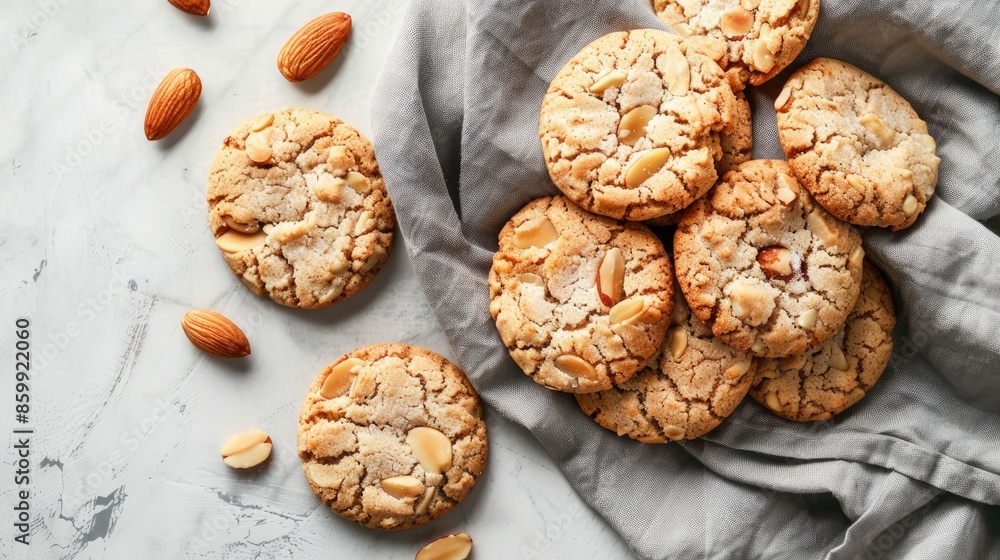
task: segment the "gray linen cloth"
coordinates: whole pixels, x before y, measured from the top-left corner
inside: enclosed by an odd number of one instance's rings
[[[927,122],[942,158],[937,194],[915,226],[899,234],[872,228],[863,232],[869,256],[891,277],[899,314],[893,358],[884,376],[864,400],[832,421],[800,424],[779,419],[749,399],[723,425],[700,440],[666,445],[643,445],[600,428],[579,411],[572,396],[545,390],[525,376],[508,356],[488,312],[487,274],[499,231],[507,219],[533,198],[557,193],[546,172],[537,134],[539,104],[551,79],[567,60],[591,40],[613,31],[662,26],[644,1],[503,1],[413,0],[375,92],[372,115],[374,141],[409,254],[427,297],[465,369],[486,402],[533,433],[555,459],[578,493],[626,539],[638,557],[652,558],[1000,558],[1000,288],[1000,239],[980,222],[1000,214],[1000,12],[996,0],[825,0],[814,34],[796,66],[819,55],[846,60],[879,77],[908,99]],[[782,157],[776,140],[772,100],[787,74],[752,92],[755,112],[756,157]]]

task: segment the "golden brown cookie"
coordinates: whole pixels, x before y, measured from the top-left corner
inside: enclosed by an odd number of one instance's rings
[[[863,252],[859,234],[819,206],[793,179],[785,161],[757,160],[742,164],[685,213],[675,234],[674,248],[678,282],[694,314],[709,325],[715,335],[736,348],[763,357],[779,357],[800,354],[825,342],[840,329],[857,299],[860,287]]]
[[[466,498],[485,468],[488,450],[486,427],[479,398],[463,372],[435,352],[402,344],[379,344],[357,349],[338,359],[320,373],[309,388],[299,416],[298,451],[307,480],[318,497],[338,515],[370,528],[389,530],[413,528],[440,517]]]
[[[940,158],[935,154],[936,144],[923,121],[907,101],[881,81],[853,66],[833,59],[820,58],[795,71],[776,100],[779,139],[795,176],[831,214],[849,223],[903,229],[912,225],[924,210],[936,187]]]
[[[820,0],[654,0],[654,8],[659,18],[681,35],[695,40],[696,44],[721,65],[734,89],[741,90],[748,84],[761,85],[789,65],[801,52],[815,25],[820,11]]]
[[[669,330],[659,357],[633,378],[609,390],[575,396],[582,410],[602,426],[617,433],[645,443],[659,443],[700,437],[717,426],[736,409],[748,391],[755,374],[755,359],[750,355],[730,347],[714,336],[709,328],[692,314],[682,295],[677,291]]]
[[[661,345],[672,308],[673,276],[670,262],[661,242],[645,225],[592,215],[561,196],[537,199],[521,209],[502,229],[489,278],[491,298],[490,310],[501,337],[515,362],[535,381],[553,390],[582,393],[609,389],[613,383],[623,383],[641,369]]]
[[[539,128],[542,149],[551,179],[564,194],[587,211],[620,219],[644,220],[678,211],[709,190],[717,178],[714,162],[721,157],[718,132],[732,132],[736,117],[736,99],[719,66],[702,52],[692,48],[679,37],[663,31],[642,29],[605,35],[583,48],[554,78],[542,103]]]
[[[779,416],[797,421],[826,420],[855,404],[868,392],[882,374],[888,364],[893,345],[892,333],[896,320],[891,292],[880,272],[866,260],[864,265],[861,294],[844,327],[824,345],[803,355],[776,360],[772,359],[761,360],[751,393],[753,398]]]
[[[209,224],[226,261],[240,280],[257,295],[267,295],[277,302],[290,307],[315,308],[329,306],[351,296],[369,283],[387,259],[392,245],[395,216],[370,142],[352,127],[327,114],[301,109],[286,109],[254,117],[239,125],[226,139],[213,164],[207,190]]]

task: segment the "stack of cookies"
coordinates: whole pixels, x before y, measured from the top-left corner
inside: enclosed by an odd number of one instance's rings
[[[701,0],[655,0],[657,14],[679,34],[647,29],[608,34],[587,45],[556,75],[542,103],[539,130],[543,155],[552,181],[564,195],[531,201],[502,228],[490,275],[491,313],[512,358],[532,379],[550,389],[573,393],[583,411],[604,427],[645,443],[697,438],[720,424],[748,394],[779,416],[796,421],[825,420],[853,405],[870,389],[888,364],[895,320],[891,293],[881,273],[867,260],[856,225],[903,229],[915,223],[935,190],[939,160],[925,124],[906,101],[885,84],[853,66],[831,59],[816,59],[793,74],[776,100],[779,137],[788,161],[751,159],[753,133],[745,88],[765,83],[792,62],[802,49],[819,15],[819,1]]]

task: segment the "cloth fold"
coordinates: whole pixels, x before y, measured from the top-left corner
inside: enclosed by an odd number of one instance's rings
[[[884,376],[861,402],[828,422],[797,424],[777,418],[749,399],[724,424],[699,441],[645,446],[602,429],[580,412],[572,396],[545,390],[526,377],[509,358],[489,314],[487,276],[499,230],[509,217],[533,198],[558,193],[547,176],[537,134],[539,108],[550,79],[583,45],[608,32],[644,27],[664,28],[645,2],[508,0],[487,2],[412,0],[373,99],[373,139],[409,255],[428,300],[464,368],[486,402],[510,419],[527,427],[551,454],[579,494],[609,522],[642,558],[805,558],[1000,557],[1000,293],[1000,239],[978,221],[1000,215],[1000,13],[991,1],[919,0],[824,2],[813,36],[793,68],[820,55],[848,61],[884,80],[912,103],[937,140],[942,163],[938,193],[916,225],[903,232],[864,230],[866,252],[891,278],[899,316],[893,357]],[[773,100],[788,72],[749,92],[754,109],[755,157],[782,157],[775,133]]]

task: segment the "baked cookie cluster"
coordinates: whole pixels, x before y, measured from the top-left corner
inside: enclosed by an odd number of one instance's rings
[[[551,180],[564,196],[540,198],[524,207],[502,229],[490,274],[491,313],[510,355],[531,379],[550,389],[573,393],[582,410],[603,427],[642,442],[656,443],[696,438],[718,426],[749,394],[775,414],[796,421],[827,420],[857,402],[880,377],[890,358],[895,315],[889,286],[865,254],[857,225],[903,229],[915,223],[935,191],[939,161],[932,136],[911,106],[887,85],[850,64],[818,58],[792,74],[775,101],[779,139],[788,160],[752,160],[753,129],[746,88],[762,84],[789,66],[802,50],[819,16],[819,0],[654,0],[654,10],[677,34],[647,29],[608,34],[587,45],[556,74],[541,104],[539,129],[542,152]],[[666,236],[668,253],[657,234]]]

